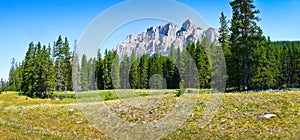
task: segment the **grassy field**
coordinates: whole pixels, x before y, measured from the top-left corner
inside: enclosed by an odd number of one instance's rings
[[[168,136],[161,139],[243,139],[300,139],[300,91],[290,91],[279,93],[266,92],[260,93],[243,93],[225,94],[221,105],[217,113],[211,121],[204,127],[200,127],[198,119],[201,118],[203,110],[206,106],[205,101],[212,95],[206,94],[193,94],[197,100],[197,106],[193,110],[192,114],[182,126]],[[13,92],[9,92],[0,94],[0,139],[111,139],[90,125],[77,105],[77,99],[69,98],[62,100],[49,100],[33,99],[19,95]],[[91,98],[100,96],[113,111],[120,108],[126,108],[126,111],[116,111],[117,116],[129,122],[150,122],[154,120],[162,118],[166,112],[172,108],[177,99],[173,93],[176,92],[171,90],[163,94],[159,94],[159,91],[155,92],[151,92],[146,90],[139,90],[133,91],[127,90],[126,93],[130,93],[142,98],[149,100],[153,98],[161,97],[163,101],[157,102],[155,107],[141,110],[123,105],[118,105],[131,99],[121,98],[111,91],[95,91],[84,94],[80,94],[80,99]],[[268,119],[262,116],[270,113],[276,114],[278,116]],[[72,93],[68,93],[69,97],[72,97]]]

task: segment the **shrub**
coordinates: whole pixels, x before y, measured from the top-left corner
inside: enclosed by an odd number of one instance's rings
[[[108,91],[102,94],[104,94],[104,101],[111,100],[112,100],[118,99],[118,96],[114,93],[110,91]]]
[[[186,89],[184,87],[184,81],[180,81],[179,86],[179,90],[177,90],[176,95],[178,97],[182,95],[182,93],[183,95]]]

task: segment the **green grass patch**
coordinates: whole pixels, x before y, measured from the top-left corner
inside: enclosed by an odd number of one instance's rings
[[[1,107],[16,106],[26,106],[31,105],[48,104],[63,104],[76,103],[76,100],[74,99],[70,99],[68,98],[63,100],[45,99],[36,99],[25,96],[20,95],[16,92],[9,92],[1,94],[0,95],[0,109]]]

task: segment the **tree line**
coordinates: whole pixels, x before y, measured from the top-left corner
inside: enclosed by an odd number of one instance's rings
[[[203,41],[195,43],[189,41],[188,45],[182,49],[179,48],[175,49],[172,45],[169,55],[161,55],[158,51],[152,56],[146,54],[138,57],[134,49],[129,57],[127,54],[121,60],[116,52],[105,50],[103,59],[99,49],[98,55],[96,59],[92,58],[88,61],[85,55],[82,56],[81,67],[81,83],[82,81],[81,89],[84,90],[95,89],[96,86],[98,90],[109,89],[147,89],[151,88],[160,89],[166,88],[171,89],[175,89],[179,88],[179,82],[183,80],[185,83],[185,87],[190,88],[209,88],[211,81],[211,67],[209,61],[209,59],[205,53],[205,49],[209,49],[216,46],[213,42],[211,45],[205,37]],[[199,77],[194,77],[194,73],[199,73]],[[89,77],[95,73],[95,79]],[[198,85],[192,81],[199,81]],[[91,70],[95,66],[95,71]]]
[[[47,98],[52,96],[54,91],[71,91],[73,86],[72,79],[72,64],[71,66],[72,58],[72,54],[70,51],[69,43],[67,37],[63,40],[60,35],[51,47],[50,43],[48,46],[42,45],[39,41],[36,45],[32,42],[30,43],[24,59],[21,63],[17,63],[14,58],[11,64],[11,68],[9,73],[9,77],[7,85],[8,89],[14,91],[18,91],[22,94],[30,97]]]
[[[291,41],[272,42],[269,37],[263,36],[263,30],[257,25],[260,20],[258,15],[260,12],[255,6],[253,0],[235,0],[229,3],[232,8],[232,20],[227,20],[225,14],[221,12],[220,23],[220,35],[219,42],[225,54],[227,70],[227,89],[237,91],[276,88],[299,87],[299,77],[300,79],[299,71],[300,59],[299,54],[300,50],[299,41],[289,42]]]
[[[188,41],[187,46],[183,47],[182,49],[171,47],[169,55],[162,55],[157,51],[153,56],[147,55],[137,56],[134,49],[130,56],[126,55],[120,58],[116,52],[107,50],[102,55],[99,50],[96,58],[89,58],[85,55],[81,56],[80,65],[76,53],[70,51],[69,43],[67,38],[63,39],[60,35],[52,45],[45,46],[38,42],[37,44],[30,43],[24,61],[18,63],[13,59],[8,81],[1,80],[0,90],[15,90],[27,96],[43,98],[50,97],[54,91],[67,91],[74,90],[73,83],[76,85],[77,90],[84,91],[88,90],[121,89],[137,89],[162,88],[175,89],[179,88],[179,83],[184,80],[184,87],[189,88],[210,88],[214,84],[223,84],[221,83],[212,83],[213,78],[225,75],[226,83],[226,89],[229,91],[234,91],[287,88],[292,87],[300,87],[300,41],[280,41],[272,42],[270,37],[264,37],[262,29],[257,25],[260,20],[258,16],[260,12],[255,6],[253,0],[235,0],[230,3],[232,10],[232,19],[228,20],[224,13],[221,13],[220,20],[220,35],[218,43],[210,43],[206,37],[202,40],[196,42]],[[215,70],[222,69],[225,62],[227,72],[217,74]],[[224,54],[225,61],[217,59]],[[197,76],[192,75],[196,72]],[[72,75],[72,67],[74,71]]]

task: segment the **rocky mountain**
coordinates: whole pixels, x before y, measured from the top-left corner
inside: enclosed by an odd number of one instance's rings
[[[114,49],[122,58],[125,54],[130,55],[134,49],[138,56],[139,55],[147,54],[151,55],[155,54],[156,50],[162,54],[168,54],[172,45],[177,49],[179,46],[181,50],[183,46],[187,45],[188,40],[195,42],[198,40],[202,40],[205,36],[208,38],[209,42],[217,42],[218,40],[219,34],[218,30],[213,28],[209,28],[206,30],[197,27],[195,23],[192,19],[188,19],[183,23],[181,28],[178,28],[175,24],[170,23],[156,27],[151,27],[147,29],[147,31],[137,35],[130,35],[120,44]]]

